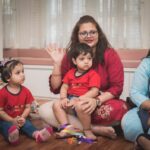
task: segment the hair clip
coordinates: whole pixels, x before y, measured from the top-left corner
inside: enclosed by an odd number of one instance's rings
[[[4,67],[4,65],[9,61],[7,60],[3,60],[1,61],[0,62],[0,67]]]

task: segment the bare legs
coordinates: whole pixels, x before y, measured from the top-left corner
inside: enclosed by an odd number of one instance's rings
[[[59,125],[53,112],[52,108],[54,101],[50,101],[50,102],[44,104],[40,106],[39,111],[41,118],[46,122],[51,125],[55,127],[58,127]],[[92,130],[95,135],[105,136],[110,138],[112,139],[116,138],[116,134],[114,128],[106,126],[98,125],[92,125]],[[73,115],[69,114],[68,113],[67,117],[69,121],[69,123],[74,125],[75,127],[81,129],[79,130],[83,130],[82,124],[80,122],[78,118]]]
[[[93,133],[91,129],[91,115],[85,114],[80,108],[80,106],[77,106],[76,109],[77,114],[79,119],[80,120],[83,127],[83,130],[86,137],[91,139],[95,140],[97,139],[95,135]],[[67,124],[69,123],[66,111],[62,108],[59,102],[60,101],[56,102],[55,102],[53,106],[53,110],[56,118],[61,125]],[[64,135],[65,137],[65,134],[62,130],[59,135],[63,137]]]
[[[97,139],[95,135],[93,133],[91,127],[91,115],[84,113],[80,106],[77,105],[76,110],[78,117],[83,127],[83,130],[86,137],[91,139],[96,140]]]
[[[92,128],[93,133],[97,135],[105,136],[109,138],[114,139],[117,137],[117,133],[116,135],[114,128],[110,126],[103,126],[97,125],[93,125]]]

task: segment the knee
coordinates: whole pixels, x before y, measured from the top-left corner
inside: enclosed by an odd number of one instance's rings
[[[75,106],[75,111],[78,112],[83,112],[83,110],[81,104],[77,102]]]
[[[134,121],[130,120],[126,114],[122,119],[121,124],[125,139],[126,139],[133,142],[136,141],[137,136],[142,133],[143,133],[143,130],[141,125],[140,122],[137,121],[135,125]]]
[[[60,101],[57,101],[53,103],[52,107],[53,111],[56,111],[59,107],[60,109],[61,104],[60,106]]]

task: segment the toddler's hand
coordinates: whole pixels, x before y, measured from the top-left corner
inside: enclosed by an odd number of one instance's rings
[[[78,97],[73,97],[69,102],[68,104],[67,102],[67,107],[69,108],[73,108],[71,109],[75,108],[76,103],[80,100],[79,99]]]
[[[66,109],[68,105],[69,99],[67,98],[65,98],[61,100],[61,105],[63,109]]]
[[[20,115],[17,120],[19,127],[22,127],[24,124],[26,120],[24,119],[26,118],[21,117]]]
[[[20,128],[18,122],[18,116],[14,118],[13,119],[12,123],[19,129]]]

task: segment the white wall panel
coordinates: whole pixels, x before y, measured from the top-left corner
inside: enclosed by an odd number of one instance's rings
[[[33,95],[33,96],[38,97],[46,98],[50,99],[52,97],[54,98],[58,96],[59,95],[54,95],[54,94],[50,92],[49,87],[49,76],[52,70],[52,67],[42,66],[34,66],[26,65],[24,66],[25,68],[25,73],[26,79],[24,85],[31,90],[31,91]]]

